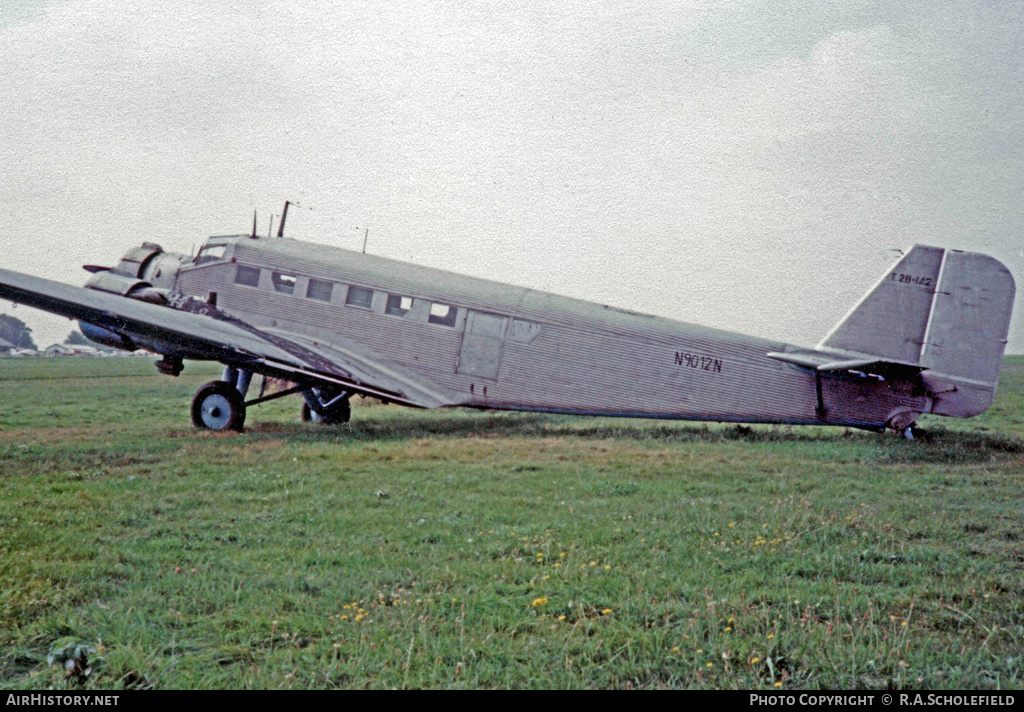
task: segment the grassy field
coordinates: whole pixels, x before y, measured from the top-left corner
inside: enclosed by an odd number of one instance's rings
[[[1021,688],[1024,681],[1024,370],[1004,370],[998,402],[984,416],[968,421],[925,418],[922,441],[832,428],[744,427],[462,411],[420,412],[356,401],[350,426],[325,427],[298,423],[298,400],[289,397],[251,410],[244,435],[216,435],[191,429],[187,410],[192,392],[219,371],[192,364],[178,380],[157,375],[148,359],[1,359],[0,364],[0,688],[320,688],[331,687],[756,688]]]

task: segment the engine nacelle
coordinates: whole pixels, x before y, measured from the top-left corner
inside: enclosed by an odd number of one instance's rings
[[[144,242],[140,247],[134,248],[125,253],[116,266],[112,268],[111,272],[129,277],[136,278],[142,277],[142,274],[149,262],[157,256],[163,253],[163,249],[159,244]]]
[[[88,288],[160,305],[165,305],[167,301],[164,293],[160,290],[154,288],[149,282],[112,271],[102,271],[94,274],[87,282],[85,286]]]
[[[82,333],[86,338],[99,344],[115,348],[131,351],[136,351],[139,347],[126,337],[109,330],[97,326],[90,323],[80,321],[79,326]]]
[[[190,261],[190,257],[174,253],[167,253],[158,245],[148,242],[127,252],[113,269],[89,265],[84,268],[92,274],[84,287],[162,306],[168,305],[168,295],[173,289],[179,267]],[[166,350],[161,345],[149,342],[141,336],[135,336],[139,341],[109,329],[85,322],[79,322],[82,333],[90,340],[102,345],[132,351],[145,347],[163,354]]]

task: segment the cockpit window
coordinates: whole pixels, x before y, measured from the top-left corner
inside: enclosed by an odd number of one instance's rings
[[[206,263],[218,261],[224,258],[226,250],[226,245],[214,245],[210,246],[204,246],[199,252],[194,262],[198,266]]]

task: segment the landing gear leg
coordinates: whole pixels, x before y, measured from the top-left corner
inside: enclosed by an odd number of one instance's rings
[[[350,393],[343,391],[326,391],[318,387],[314,387],[303,392],[304,402],[300,413],[301,421],[306,422],[315,422],[329,425],[345,423],[350,420],[351,410],[349,399]]]
[[[242,369],[226,366],[221,381],[234,385],[243,398],[246,396],[253,375],[251,370]]]

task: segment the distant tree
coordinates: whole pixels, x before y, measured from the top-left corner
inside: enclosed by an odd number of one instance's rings
[[[78,330],[73,330],[65,340],[64,343],[70,345],[92,345],[90,341]]]
[[[31,336],[31,329],[23,322],[19,319],[5,314],[0,316],[0,338],[12,343],[15,347],[38,350]]]

